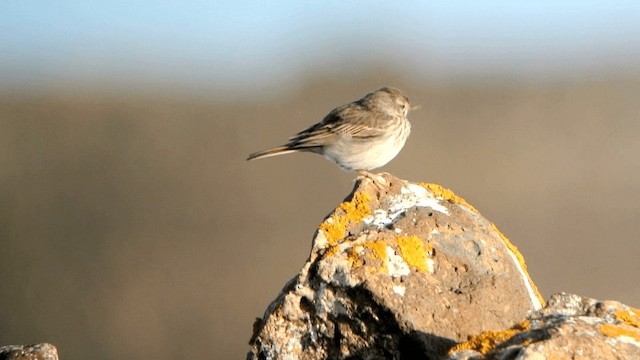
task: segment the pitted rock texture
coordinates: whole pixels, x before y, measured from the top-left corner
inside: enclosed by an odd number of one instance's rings
[[[450,350],[449,359],[462,360],[526,360],[613,359],[640,359],[640,311],[615,301],[600,301],[575,295],[560,293],[552,296],[544,309],[534,312],[524,321],[509,329],[497,331],[489,331],[470,337],[468,341],[457,345]]]
[[[40,343],[42,344],[28,345],[9,345],[0,347],[0,360],[58,360],[58,353],[56,347],[47,343]]]
[[[471,206],[448,190],[437,185],[411,183],[383,173],[384,185],[380,186],[367,179],[358,182],[353,192],[319,227],[314,239],[310,257],[298,276],[291,280],[255,325],[248,359],[303,359],[382,358],[445,357],[449,349],[469,336],[486,330],[504,328],[524,319],[529,311],[541,309],[541,298],[527,274],[522,257],[494,225],[485,219]]]

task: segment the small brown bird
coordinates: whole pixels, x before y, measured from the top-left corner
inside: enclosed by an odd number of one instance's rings
[[[383,87],[366,95],[361,99],[334,109],[320,122],[306,129],[291,137],[288,142],[284,145],[251,154],[247,160],[257,159],[301,151],[317,153],[334,162],[344,169],[357,172],[362,175],[373,179],[372,175],[366,171],[381,167],[393,159],[403,147],[410,133],[411,127],[410,123],[407,119],[407,114],[410,109],[410,102],[405,93],[398,89],[390,87]]]

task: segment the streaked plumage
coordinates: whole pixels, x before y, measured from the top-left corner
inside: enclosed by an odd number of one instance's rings
[[[357,171],[361,173],[383,166],[395,157],[403,147],[410,133],[411,126],[406,117],[410,107],[410,102],[407,96],[399,89],[388,87],[383,87],[366,95],[361,99],[334,109],[320,122],[306,129],[291,137],[288,142],[284,145],[251,154],[247,159],[250,160],[302,151],[318,153],[333,161],[346,170]]]

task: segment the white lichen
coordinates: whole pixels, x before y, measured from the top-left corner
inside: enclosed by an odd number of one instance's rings
[[[396,285],[392,287],[392,288],[394,292],[395,293],[401,296],[404,296],[406,291],[406,290],[405,286],[397,285]]]
[[[615,347],[615,341],[616,341],[637,346],[638,347],[640,347],[640,342],[639,342],[634,338],[630,336],[624,335],[620,335],[616,337],[608,339],[606,340],[613,340],[613,344]]]
[[[433,274],[435,271],[435,262],[432,258],[428,257],[427,256],[426,263],[426,267],[428,272]]]

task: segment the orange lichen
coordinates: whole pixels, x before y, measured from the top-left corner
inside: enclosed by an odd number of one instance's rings
[[[426,272],[427,270],[427,265],[426,263],[428,254],[431,250],[430,244],[425,248],[421,239],[416,236],[399,236],[396,240],[401,252],[402,257],[408,265],[413,267],[421,271]]]
[[[458,196],[449,189],[445,188],[438,184],[426,183],[419,183],[417,184],[432,192],[436,198],[441,198],[445,200],[449,201],[453,203],[462,205],[466,207],[474,213],[478,213],[478,210],[476,209],[464,199]]]
[[[600,331],[605,335],[609,337],[615,338],[620,337],[629,337],[635,341],[640,342],[640,331],[635,328],[628,328],[623,326],[617,325],[608,324],[604,324],[600,326]]]
[[[617,319],[633,327],[640,328],[640,310],[632,308],[628,310],[621,310],[614,312]]]
[[[492,223],[491,225],[493,230],[499,235],[503,242],[511,252],[515,256],[523,271],[526,276],[528,281],[536,296],[540,302],[543,306],[545,303],[544,299],[535,284],[532,280],[527,270],[527,266],[524,259],[523,255],[519,251],[516,246],[512,244],[506,236]]]
[[[319,227],[324,233],[328,243],[329,247],[337,245],[341,239],[343,239],[346,235],[348,224],[359,222],[371,214],[371,210],[369,204],[371,198],[367,193],[357,192],[350,201],[342,202],[334,212],[334,214],[322,223]]]
[[[474,350],[479,352],[484,355],[496,348],[500,344],[509,340],[519,333],[530,329],[530,325],[528,321],[525,321],[509,329],[496,331],[485,331],[478,335],[469,336],[467,341],[453,346],[449,351],[450,354],[457,351],[466,350]]]

